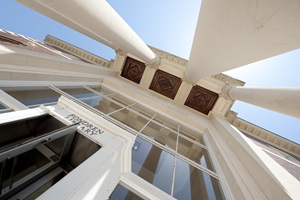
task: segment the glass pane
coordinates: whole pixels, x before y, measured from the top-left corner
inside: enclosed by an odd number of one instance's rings
[[[144,126],[148,121],[148,119],[144,118],[133,112],[127,109],[124,109],[120,111],[112,114],[110,116],[115,119],[130,127],[139,132]]]
[[[176,169],[174,189],[174,197],[180,200],[195,199],[207,199],[211,200],[220,199],[224,199],[220,187],[218,180],[201,171],[194,167],[189,165],[180,159],[176,159]]]
[[[178,130],[178,123],[174,121],[159,114],[155,116],[154,120],[160,124],[161,124],[177,132]]]
[[[38,189],[25,198],[23,199],[26,200],[34,200],[36,199],[45,192],[49,189],[60,180],[67,174],[64,172],[63,172],[54,177]]]
[[[7,107],[6,107],[0,103],[0,110],[7,109]]]
[[[107,114],[117,110],[123,107],[119,105],[115,103],[114,103],[105,97],[102,97],[102,99],[100,99],[98,104],[97,105],[93,105],[94,108],[104,113],[105,114]]]
[[[134,146],[132,150],[132,172],[136,174],[145,180],[159,188],[169,194],[171,193],[172,178],[173,170],[174,156],[167,153],[161,149],[150,143],[145,141],[138,137],[135,142]]]
[[[119,184],[118,184],[112,193],[109,198],[109,200],[132,200],[130,199],[135,200],[142,200],[144,199],[140,197],[134,193],[123,186]]]
[[[210,158],[209,157],[206,149],[204,149],[196,144],[193,143],[181,137],[179,137],[178,149],[178,153],[201,165],[213,171],[215,171],[214,170],[210,162]]]
[[[31,106],[34,105],[38,106],[41,104],[52,103],[56,103],[61,95],[58,93],[52,90],[47,87],[43,87],[38,89],[24,90],[5,91],[6,93],[10,95],[14,98],[18,100],[22,103],[27,106]]]
[[[101,94],[98,94],[91,91],[87,89],[82,87],[75,86],[73,87],[59,87],[59,89],[63,91],[88,105],[92,106],[93,107],[98,105],[102,99],[102,95],[101,97],[102,92],[101,91],[99,87],[92,89],[95,90],[97,92],[101,93]]]
[[[180,124],[180,128],[179,130],[180,134],[184,135],[185,136],[202,144],[204,144],[202,137],[202,134],[191,129],[185,126],[181,125]]]
[[[105,95],[111,96],[116,95],[117,95],[117,93],[104,87],[105,86],[101,86],[101,87],[94,88],[90,87],[87,88],[93,88],[91,89],[98,91],[96,92],[103,93]]]
[[[86,86],[84,87],[89,88],[95,91],[104,95],[108,95],[109,96],[113,95],[117,95],[117,93],[104,87],[105,86]]]
[[[13,163],[15,158],[13,159],[7,159],[4,170],[2,180],[4,180],[3,183],[3,188],[5,188],[9,186],[10,182],[10,177],[12,173],[14,174],[13,178],[13,182],[15,182],[21,179],[45,165],[50,162],[47,157],[46,157],[36,149],[33,149],[20,155],[16,157],[17,161],[15,166],[15,168]]]
[[[163,145],[174,150],[176,150],[176,147],[177,133],[172,131],[168,128],[162,127],[159,123],[155,123],[152,121],[143,129],[142,133],[153,139]]]
[[[112,95],[107,97],[115,101],[120,103],[121,104],[125,106],[132,105],[134,102],[135,104],[135,102],[123,96],[118,94],[119,95]]]
[[[86,89],[82,87],[79,87],[67,88],[60,87],[58,88],[70,95],[78,99],[83,99],[89,97],[99,96],[99,95]]]
[[[93,107],[98,106],[101,101],[103,97],[101,96],[92,96],[94,97],[89,97],[81,99],[78,100],[80,100],[84,103],[88,105]]]
[[[3,113],[10,112],[14,111],[14,110],[8,107],[3,104],[2,105],[0,101],[0,114]]]
[[[145,118],[151,119],[155,114],[155,112],[139,104],[137,104],[133,106],[129,109],[135,110],[133,111],[140,113],[140,115],[145,116]]]

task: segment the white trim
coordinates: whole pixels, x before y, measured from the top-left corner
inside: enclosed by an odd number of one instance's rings
[[[119,181],[120,173],[120,155],[118,151],[113,149],[112,146],[104,146],[84,162],[72,171],[66,176],[53,186],[44,193],[38,198],[39,200],[58,199],[82,199],[86,200],[93,199],[107,200],[107,199]],[[115,140],[111,143],[117,143],[118,145],[122,145],[122,142]]]
[[[16,99],[11,96],[2,90],[0,88],[0,102],[2,103],[6,106],[15,110],[23,110],[28,109],[28,107],[20,102]]]
[[[64,119],[70,114],[75,114],[85,120],[99,127],[105,132],[101,133],[103,134],[90,136],[90,135],[84,133],[87,137],[101,145],[101,146],[110,145],[110,141],[112,137],[121,139],[126,145],[114,147],[118,149],[122,148],[121,153],[122,151],[121,162],[121,169],[120,167],[121,172],[127,172],[131,171],[131,149],[133,145],[134,141],[134,135],[130,134],[125,130],[111,123],[98,114],[91,111],[81,106],[75,102],[63,96],[59,97],[58,105],[66,108],[63,111],[59,110],[55,111],[54,109],[51,113]],[[79,133],[81,131],[78,127]]]
[[[54,61],[58,61],[64,63],[66,63],[78,66],[82,66],[90,68],[101,69],[109,71],[114,71],[110,69],[109,69],[106,67],[98,65],[93,65],[95,64],[83,62],[79,60],[70,60],[59,56],[47,54],[39,52],[29,50],[25,49],[21,49],[16,47],[10,46],[5,46],[0,44],[0,54],[11,54],[28,56],[38,58],[47,59],[48,62]]]
[[[226,120],[217,116],[213,116],[211,120],[217,129],[223,140],[227,145],[228,149],[226,157],[224,156],[223,158],[225,162],[230,161],[235,169],[231,171],[233,176],[238,175],[235,179],[233,184],[243,190],[246,198],[250,197],[255,199],[260,198],[272,199],[275,196],[281,199],[295,199],[300,196],[299,185],[300,187],[300,182],[269,156],[248,138]]]
[[[163,191],[159,189],[150,183],[146,181],[138,176],[131,172],[123,174],[122,174],[120,183],[132,191],[145,199],[156,200],[174,200],[176,199]]]
[[[101,82],[75,82],[55,81],[0,81],[0,87],[1,89],[6,88],[4,89],[8,91],[11,90],[17,91],[16,90],[32,89],[36,89],[44,87],[46,87],[49,85],[55,86],[58,87],[66,86],[67,87],[72,87],[79,86],[77,87],[84,85],[88,86],[93,87],[101,86]]]
[[[34,109],[20,110],[20,111],[4,113],[0,115],[0,124],[2,124],[18,120],[20,120],[28,118],[40,116],[47,113],[47,112],[40,108],[36,108]]]
[[[206,145],[208,153],[215,171],[218,175],[220,184],[220,188],[224,195],[225,199],[229,200],[234,199],[234,197],[232,193],[224,175],[222,171],[222,167],[220,166],[217,158],[214,151],[213,150],[208,138],[205,133],[204,135],[203,133],[203,139]],[[208,129],[208,134],[213,134],[209,127]]]

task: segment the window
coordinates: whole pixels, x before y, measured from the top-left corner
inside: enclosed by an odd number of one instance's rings
[[[118,125],[123,128],[130,129],[132,134],[136,135],[135,145],[132,148],[132,172],[167,193],[179,199],[193,199],[197,198],[210,199],[223,199],[223,195],[219,183],[218,176],[215,172],[210,160],[208,151],[202,138],[202,134],[195,131],[147,108],[119,94],[111,92],[104,92],[106,88],[102,87],[96,92],[103,97],[99,104],[93,107],[102,113],[104,118]],[[113,198],[124,198],[128,195],[136,195],[120,185],[116,188],[119,192],[112,194]]]

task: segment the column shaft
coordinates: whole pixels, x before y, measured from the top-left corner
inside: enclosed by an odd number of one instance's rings
[[[233,87],[229,89],[228,95],[233,99],[243,101],[255,105],[271,110],[285,114],[293,117],[300,118],[300,88],[253,88],[237,87]]]
[[[155,54],[133,30],[105,0],[70,0],[66,1],[54,0],[49,1],[45,0],[19,0],[19,2],[63,24],[92,38],[116,50],[121,49],[130,53],[141,59],[148,64],[155,64],[160,61],[159,59]]]

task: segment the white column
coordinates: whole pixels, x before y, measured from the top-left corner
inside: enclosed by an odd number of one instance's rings
[[[300,88],[257,88],[235,87],[227,88],[226,95],[235,100],[239,100],[271,110],[285,114],[293,117],[300,118]]]
[[[220,175],[220,180],[222,185],[225,189],[224,193],[228,195],[226,199],[258,199],[262,200],[277,199],[288,199],[286,200],[298,199],[300,192],[300,182],[263,151],[261,148],[252,142],[225,119],[214,115],[211,118],[213,128],[208,128],[206,135],[209,141],[210,146],[209,148],[213,151],[219,167],[216,169]]]
[[[155,54],[143,41],[118,14],[105,0],[63,0],[65,1],[57,0],[17,0],[21,3],[53,19],[102,43],[116,50],[120,48],[130,53],[144,61],[147,64],[156,64],[160,60]]]
[[[300,25],[299,27],[300,16],[299,12],[300,6],[300,0],[270,0],[258,1],[244,0],[234,1],[212,0],[202,0],[200,12],[197,23],[186,74],[187,79],[194,81],[236,68],[293,50],[298,49],[300,45]]]

